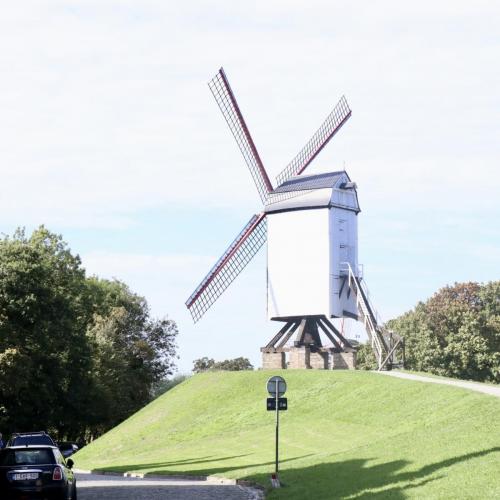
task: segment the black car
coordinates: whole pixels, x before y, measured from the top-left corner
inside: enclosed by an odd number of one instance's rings
[[[65,459],[66,458],[77,452],[79,448],[77,444],[72,442],[57,442],[57,446],[61,452]]]
[[[38,432],[20,433],[16,433],[12,434],[8,442],[7,441],[7,446],[37,445],[43,445],[56,446],[56,444],[52,438],[44,431],[40,431]]]
[[[60,442],[56,443],[45,431],[37,431],[39,432],[17,433],[12,434],[6,446],[38,445],[42,445],[57,446],[65,458],[67,458],[78,451],[79,447],[76,443],[68,442]]]
[[[9,447],[0,450],[0,499],[7,500],[73,500],[77,500],[76,480],[72,470],[73,462],[70,458],[66,461],[57,447],[44,445],[30,445]]]

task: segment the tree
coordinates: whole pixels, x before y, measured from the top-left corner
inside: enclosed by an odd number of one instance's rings
[[[389,322],[388,326],[405,338],[406,366],[411,369],[465,379],[500,382],[500,282],[491,282],[484,285],[476,283],[461,283],[446,287],[440,290],[424,303],[420,303],[411,311]]]
[[[73,256],[60,236],[51,233],[42,226],[28,238],[23,230],[17,230],[11,239],[7,236],[0,241],[0,398],[4,410],[0,418],[4,429],[56,428],[63,433],[72,432],[78,425],[87,403],[80,390],[80,384],[86,386],[90,363],[90,351],[85,339],[85,322],[80,321],[85,315],[82,309],[85,275],[78,256]]]
[[[199,373],[212,369],[215,364],[215,360],[207,357],[202,357],[202,358],[195,360],[194,359],[193,372],[195,373]]]
[[[210,370],[240,371],[245,370],[253,370],[253,367],[248,358],[241,357],[217,362],[210,358],[204,357],[194,361],[193,372],[198,373]]]
[[[93,371],[94,382],[98,404],[95,409],[93,434],[98,434],[122,421],[150,401],[154,385],[167,376],[173,373],[176,348],[177,325],[173,320],[165,319],[161,320],[151,319],[148,305],[144,298],[132,293],[125,284],[116,280],[110,281],[92,278],[88,284],[93,301],[94,317],[87,334],[92,347]]]
[[[360,344],[356,354],[356,369],[363,370],[376,370],[378,367],[377,361],[370,342],[366,342],[368,343]]]
[[[214,364],[214,369],[230,371],[236,371],[253,370],[253,366],[247,358],[239,357],[234,359],[226,360]]]
[[[130,291],[124,283],[86,277],[78,255],[73,255],[61,236],[53,234],[42,226],[27,237],[24,230],[17,230],[12,237],[5,236],[0,242],[0,428],[5,432],[39,429],[49,430],[57,437],[83,438],[103,432],[146,404],[151,398],[153,385],[173,372],[176,348],[177,324],[171,319],[152,319],[146,300]]]

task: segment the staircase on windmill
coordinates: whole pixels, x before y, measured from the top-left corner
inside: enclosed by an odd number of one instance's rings
[[[264,206],[262,211],[252,217],[185,303],[196,323],[229,286],[256,254],[267,240],[267,305],[269,319],[285,324],[262,350],[263,368],[312,368],[322,369],[355,368],[357,348],[333,325],[333,318],[352,318],[363,322],[380,370],[400,365],[404,359],[404,340],[385,328],[371,304],[358,261],[357,217],[360,211],[356,185],[344,170],[316,175],[301,175],[323,148],[351,116],[351,111],[344,96],[306,145],[277,177],[277,187],[273,188],[242,115],[222,67],[208,85],[233,135],[250,171]],[[328,338],[331,344],[325,347],[321,336]]]

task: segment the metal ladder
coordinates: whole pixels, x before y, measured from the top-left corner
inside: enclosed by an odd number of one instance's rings
[[[356,277],[349,263],[343,262],[341,265],[343,271],[347,273],[348,285],[351,290],[355,293],[357,309],[359,314],[359,320],[363,322],[376,358],[379,372],[385,368],[392,367],[396,348],[403,345],[403,338],[393,332],[386,329],[381,322],[377,321],[377,313],[370,303],[368,297],[368,291],[363,289],[361,278]]]

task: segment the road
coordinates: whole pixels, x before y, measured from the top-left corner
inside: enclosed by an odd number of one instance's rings
[[[229,485],[213,484],[208,481],[171,479],[150,479],[128,478],[116,476],[77,473],[78,500],[162,500],[166,499],[173,500],[257,500],[263,498],[256,490],[238,485]]]
[[[413,374],[395,371],[382,371],[378,373],[399,378],[409,379],[423,382],[447,385],[451,385],[468,389],[478,392],[480,392],[498,397],[500,397],[500,387],[498,386],[459,380],[453,380],[429,377]]]

